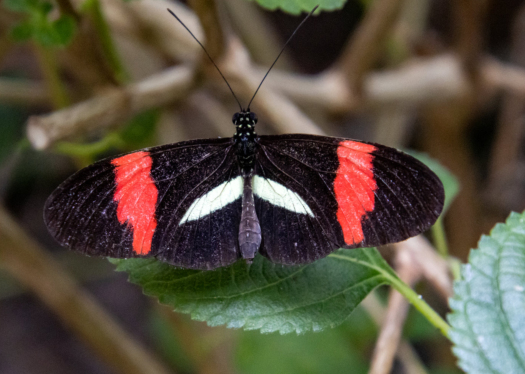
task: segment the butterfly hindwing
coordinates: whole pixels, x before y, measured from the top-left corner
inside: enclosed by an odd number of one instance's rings
[[[437,219],[443,206],[444,194],[441,182],[427,167],[412,157],[390,147],[346,139],[308,135],[289,134],[278,136],[260,136],[259,143],[257,175],[279,184],[286,187],[286,201],[294,194],[301,198],[315,216],[294,212],[293,205],[286,209],[278,204],[272,204],[271,200],[258,197],[255,188],[256,208],[260,219],[263,238],[261,253],[275,262],[287,264],[306,263],[325,256],[338,247],[350,248],[375,246],[403,240],[425,231]],[[279,196],[278,190],[274,189],[275,195]]]
[[[81,170],[64,182],[47,200],[44,214],[46,223],[51,233],[60,243],[85,254],[120,258],[150,256],[155,256],[171,264],[190,268],[207,269],[230,264],[238,258],[237,229],[235,224],[240,218],[240,196],[232,196],[236,188],[226,189],[230,196],[226,200],[222,197],[222,205],[215,203],[215,210],[210,210],[208,204],[193,205],[193,218],[189,216],[181,223],[185,214],[199,198],[223,184],[238,177],[231,139],[211,139],[184,142],[152,148],[101,161]]]

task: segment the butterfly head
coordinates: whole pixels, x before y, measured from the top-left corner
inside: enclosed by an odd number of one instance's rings
[[[250,126],[253,128],[257,123],[258,119],[256,114],[248,110],[247,111],[243,111],[235,113],[232,118],[232,122],[237,128]]]

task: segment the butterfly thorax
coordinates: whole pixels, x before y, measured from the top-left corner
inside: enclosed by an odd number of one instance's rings
[[[236,132],[233,137],[236,148],[236,154],[240,165],[244,174],[252,174],[255,162],[256,144],[257,135],[255,131],[255,126],[257,122],[257,117],[255,113],[248,111],[242,111],[234,114],[232,121],[236,127]]]

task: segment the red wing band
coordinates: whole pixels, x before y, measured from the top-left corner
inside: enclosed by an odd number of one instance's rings
[[[338,144],[337,153],[339,161],[339,166],[336,177],[334,181],[334,190],[338,206],[337,217],[342,229],[345,243],[348,245],[356,244],[362,242],[364,238],[362,223],[363,218],[370,212],[374,210],[375,202],[375,192],[377,188],[372,162],[374,157],[371,153],[377,149],[372,145],[351,141],[344,141]]]
[[[155,217],[155,212],[158,194],[157,188],[150,174],[151,170],[152,160],[148,152],[137,152],[114,159],[112,163],[115,167],[115,172],[116,190],[113,198],[117,203],[117,218],[121,224],[126,224],[133,230],[133,251],[140,255],[147,255],[151,250],[152,239],[157,225]]]

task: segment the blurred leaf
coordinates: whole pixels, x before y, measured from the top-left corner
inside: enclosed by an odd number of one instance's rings
[[[160,115],[160,111],[157,109],[153,109],[141,113],[137,115],[121,130],[120,135],[121,139],[126,143],[126,145],[132,149],[142,148],[148,146],[152,142]]]
[[[496,225],[489,236],[483,236],[480,241],[478,247],[470,252],[468,264],[462,266],[461,279],[454,282],[454,295],[450,302],[452,313],[447,316],[451,327],[449,336],[454,344],[453,351],[459,359],[459,366],[468,373],[484,374],[489,373],[525,373],[525,214],[512,213],[505,223]]]
[[[302,12],[310,12],[317,5],[319,5],[319,8],[316,13],[323,10],[327,11],[331,11],[339,9],[343,7],[346,2],[346,0],[274,0],[255,0],[259,5],[270,10],[274,10],[279,9],[287,13],[298,15]]]
[[[47,15],[49,13],[53,10],[53,4],[50,2],[45,1],[41,1],[38,5],[39,5],[38,8],[43,15]]]
[[[343,329],[337,328],[314,334],[300,335],[302,336],[290,335],[283,336],[276,334],[259,334],[252,332],[245,332],[240,335],[235,355],[236,365],[241,373],[248,374],[282,373],[293,374],[314,373],[318,374],[349,373],[358,374],[367,372],[368,368],[365,352],[357,350],[349,344]]]
[[[13,27],[10,32],[10,35],[13,40],[17,42],[27,41],[29,39],[33,36],[34,31],[32,23],[27,21],[23,21]]]
[[[278,331],[283,334],[293,332],[300,333],[323,330],[341,324],[364,298],[367,294],[380,284],[384,284],[397,277],[375,248],[355,249],[337,251],[325,258],[308,265],[298,266],[286,266],[275,264],[261,256],[256,256],[252,265],[241,260],[229,267],[208,271],[180,269],[153,259],[132,259],[112,260],[117,265],[117,270],[129,272],[130,281],[141,285],[146,294],[158,297],[161,303],[169,305],[176,311],[190,314],[193,319],[205,321],[212,326],[224,324],[232,328],[257,329],[264,333]]]
[[[457,195],[460,189],[459,181],[449,170],[440,163],[424,153],[423,153],[410,150],[406,152],[419,160],[429,167],[439,178],[443,184],[445,192],[445,201],[443,210],[442,214],[444,214],[450,205]]]
[[[29,12],[33,10],[38,7],[39,0],[4,0],[3,2],[3,6],[10,10],[17,12]]]
[[[0,106],[0,116],[1,120],[0,127],[0,164],[10,155],[14,153],[15,149],[20,146],[20,142],[24,136],[24,124],[27,114],[25,110],[12,106]]]
[[[53,10],[53,6],[50,2],[37,0],[9,0],[3,4],[11,10],[27,13],[27,18],[14,26],[11,31],[11,35],[14,40],[20,42],[32,38],[43,46],[65,46],[69,44],[73,38],[76,31],[76,23],[73,17],[69,15],[63,15],[59,18],[53,21],[48,20],[48,14]]]
[[[403,334],[405,338],[413,342],[438,338],[441,338],[442,336],[438,330],[420,313],[412,307],[409,311],[408,317],[406,318],[406,322],[403,328]]]
[[[67,46],[73,38],[76,28],[76,24],[72,16],[64,15],[57,20],[51,23],[46,19],[41,19],[39,22],[35,21],[36,26],[34,32],[34,37],[37,42],[43,46]]]
[[[63,46],[68,45],[72,40],[76,31],[76,23],[73,17],[68,15],[63,15],[57,20],[52,23],[52,27],[56,34],[56,44]]]
[[[428,368],[428,373],[431,374],[461,374],[463,373],[460,369],[452,367],[438,366],[436,367],[432,367]]]
[[[196,371],[194,366],[187,354],[183,348],[184,342],[179,341],[178,336],[174,333],[174,329],[162,314],[158,312],[158,308],[156,308],[152,314],[151,312],[150,325],[151,331],[156,342],[160,353],[162,354],[163,359],[169,363],[171,367],[176,368],[177,372],[190,373],[195,373]]]
[[[361,304],[344,323],[337,327],[314,334],[307,334],[298,336],[291,334],[283,336],[272,334],[260,334],[253,332],[240,332],[235,355],[236,366],[243,374],[274,373],[343,373],[349,372],[357,374],[367,372],[367,359],[377,336],[377,327]]]

